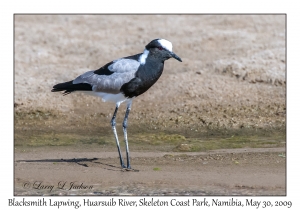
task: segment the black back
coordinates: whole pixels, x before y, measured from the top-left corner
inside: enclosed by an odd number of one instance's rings
[[[108,67],[109,66],[115,61],[112,61],[108,63],[97,70],[94,71],[95,74],[102,75],[110,75],[114,73],[114,72],[109,70]],[[135,55],[124,57],[124,59],[130,59],[138,61],[139,58],[141,54],[137,54]]]
[[[108,63],[97,70],[94,71],[95,74],[102,75],[110,75],[114,73],[115,72],[113,72],[108,69],[108,65],[109,67],[113,62],[113,61],[109,63]]]

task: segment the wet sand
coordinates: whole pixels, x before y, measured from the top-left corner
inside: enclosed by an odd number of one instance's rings
[[[120,168],[117,152],[97,149],[73,147],[61,148],[31,148],[23,152],[17,147],[15,158],[15,195],[136,195],[240,195],[286,195],[285,163],[285,148],[259,149],[239,149],[189,153],[153,152],[132,152],[131,162],[133,171],[125,171]]]

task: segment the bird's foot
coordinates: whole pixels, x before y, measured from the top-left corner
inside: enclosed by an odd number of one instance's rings
[[[122,168],[122,172],[139,172],[139,170],[133,169],[130,167],[126,168]]]

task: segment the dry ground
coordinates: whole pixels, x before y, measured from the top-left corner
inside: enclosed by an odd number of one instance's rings
[[[118,192],[133,194],[161,194],[165,192],[184,194],[184,189],[191,194],[273,194],[281,195],[285,193],[285,170],[286,94],[285,15],[84,15],[15,15],[15,68],[14,73],[15,121],[15,194],[39,194],[39,191],[27,191],[20,187],[24,181],[41,180],[45,182],[54,183],[61,179],[67,181],[73,179],[98,186],[96,191],[78,193],[118,194]],[[100,99],[78,93],[66,96],[50,92],[53,85],[73,79],[88,70],[97,69],[113,59],[142,52],[146,44],[153,39],[158,37],[170,40],[173,44],[173,51],[183,59],[182,64],[173,59],[166,62],[164,72],[158,82],[147,92],[134,100],[129,119],[129,143],[133,158],[134,166],[141,170],[137,173],[123,173],[108,165],[118,166],[117,155],[109,122],[114,108],[114,104],[104,103]],[[238,150],[218,151],[208,164],[203,164],[208,153],[200,154],[211,150],[245,148],[250,152],[241,154]],[[71,161],[74,158],[97,158],[83,162],[88,168]],[[121,105],[117,121],[120,125],[125,109]],[[179,152],[186,154],[182,162],[173,160],[178,156]],[[224,161],[215,158],[224,153]],[[145,176],[150,177],[149,182],[142,181]],[[231,152],[233,157],[243,161],[231,160]],[[60,159],[70,160],[61,163]],[[223,173],[227,175],[228,179],[224,179]],[[146,189],[155,189],[148,193]],[[253,150],[249,148],[265,148]],[[258,176],[260,181],[252,177]],[[123,180],[117,180],[120,175]],[[116,188],[114,193],[112,187]]]

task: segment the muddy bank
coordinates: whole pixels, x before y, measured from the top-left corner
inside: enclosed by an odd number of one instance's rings
[[[113,195],[145,195],[216,195],[286,195],[285,176],[285,148],[265,149],[222,150],[196,153],[144,152],[132,152],[131,166],[139,172],[124,172],[119,166],[117,152],[109,149],[101,149],[94,147],[84,148],[76,147],[57,147],[27,148],[27,149],[16,147],[15,162],[15,195]],[[71,184],[87,186],[86,189],[71,188]]]

